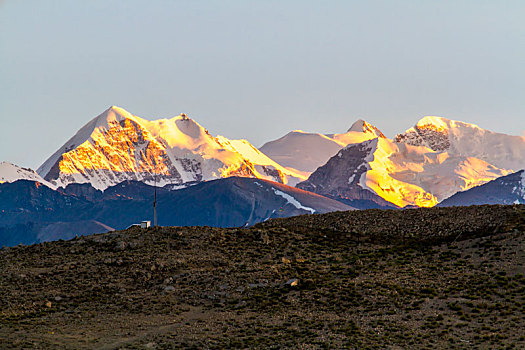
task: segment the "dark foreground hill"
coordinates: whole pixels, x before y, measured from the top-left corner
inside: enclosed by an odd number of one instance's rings
[[[525,205],[397,210],[371,210],[333,213],[272,220],[248,229],[231,229],[204,227],[169,227],[129,230],[29,246],[19,246],[0,250],[0,348],[93,348],[108,349],[237,348],[311,349],[324,348],[451,348],[525,348]]]

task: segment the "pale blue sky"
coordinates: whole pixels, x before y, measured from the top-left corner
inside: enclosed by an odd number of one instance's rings
[[[184,112],[215,134],[232,138],[246,138],[257,146],[295,129],[324,133],[343,132],[359,117],[371,122],[390,137],[405,130],[425,115],[436,115],[473,123],[498,132],[521,135],[525,126],[525,1],[246,1],[189,1],[87,0],[72,1],[32,0],[0,0],[0,159],[36,168],[83,125],[111,105],[118,105],[146,119],[169,117]]]

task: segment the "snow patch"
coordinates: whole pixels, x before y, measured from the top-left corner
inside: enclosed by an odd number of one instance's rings
[[[521,178],[520,185],[521,185],[520,192],[522,198],[525,202],[525,169],[521,174]]]
[[[286,199],[288,203],[292,204],[294,206],[298,209],[307,210],[305,211],[310,211],[312,214],[315,213],[315,209],[307,207],[304,206],[293,197],[288,194],[276,189],[272,187],[272,189],[276,195],[280,196]]]

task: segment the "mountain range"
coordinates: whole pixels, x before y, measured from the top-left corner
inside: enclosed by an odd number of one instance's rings
[[[115,106],[111,107],[90,121],[68,140],[35,171],[8,163],[0,163],[0,204],[4,225],[36,224],[34,231],[46,239],[42,233],[42,223],[69,222],[61,219],[66,213],[60,204],[48,206],[49,210],[59,213],[51,219],[36,219],[29,214],[20,216],[19,222],[11,222],[6,214],[13,203],[9,198],[14,192],[8,185],[21,180],[47,188],[32,193],[39,196],[20,197],[16,205],[31,214],[34,202],[46,198],[78,208],[87,200],[86,208],[99,205],[89,216],[76,213],[90,233],[122,226],[150,216],[143,210],[125,220],[125,209],[117,214],[121,222],[113,223],[105,213],[100,221],[95,211],[106,212],[99,204],[109,202],[108,192],[126,197],[122,183],[127,183],[138,192],[129,197],[142,208],[152,198],[139,198],[137,193],[154,185],[159,187],[159,196],[177,197],[176,193],[184,193],[199,204],[185,202],[185,207],[194,207],[194,211],[182,212],[178,209],[177,215],[192,216],[200,220],[188,221],[178,218],[166,223],[222,226],[251,224],[267,219],[270,208],[275,208],[284,198],[272,190],[257,191],[272,182],[273,189],[315,204],[299,204],[316,212],[336,210],[379,208],[430,207],[442,203],[470,203],[465,194],[471,189],[525,169],[525,138],[493,132],[468,123],[437,117],[424,117],[404,132],[389,140],[376,126],[359,119],[344,133],[324,134],[295,130],[258,148],[246,140],[232,140],[222,136],[215,136],[184,113],[169,119],[146,120]],[[270,216],[289,216],[313,211],[294,210],[290,207]],[[198,213],[211,206],[216,208],[206,218]],[[253,203],[263,203],[264,210],[249,209]],[[475,203],[483,203],[482,191],[477,193]],[[247,190],[248,182],[251,194],[239,195]],[[286,191],[276,188],[287,185]],[[232,217],[226,219],[224,212]]]
[[[2,218],[0,225],[0,246],[5,245],[28,244],[59,239],[69,239],[77,235],[99,233],[124,228],[153,216],[152,205],[155,187],[136,181],[125,181],[101,191],[96,189],[89,184],[71,184],[62,189],[54,190],[35,181],[21,180],[11,183],[0,184],[0,198]],[[158,224],[162,226],[191,226],[244,227],[273,218],[280,218],[298,215],[353,210],[351,206],[319,195],[267,180],[253,178],[229,177],[229,178],[207,181],[180,190],[171,190],[169,185],[157,189]]]
[[[126,180],[134,180],[152,184],[156,181],[161,186],[167,184],[179,185],[204,181],[232,176],[241,176],[262,178],[293,185],[305,177],[280,166],[245,140],[230,140],[221,136],[214,137],[204,128],[195,121],[182,114],[173,118],[149,121],[133,115],[121,108],[112,106],[84,126],[37,169],[37,173],[56,187],[64,187],[72,183],[89,183],[94,187],[101,190]]]

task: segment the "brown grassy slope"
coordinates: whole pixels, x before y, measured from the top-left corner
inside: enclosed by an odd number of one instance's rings
[[[393,211],[374,210],[313,215],[270,221],[249,229],[221,229],[208,227],[136,229],[63,241],[0,250],[0,348],[227,348],[418,348],[525,347],[525,206],[482,206],[463,208],[440,208]],[[298,286],[287,286],[286,282],[294,277],[299,280]]]

